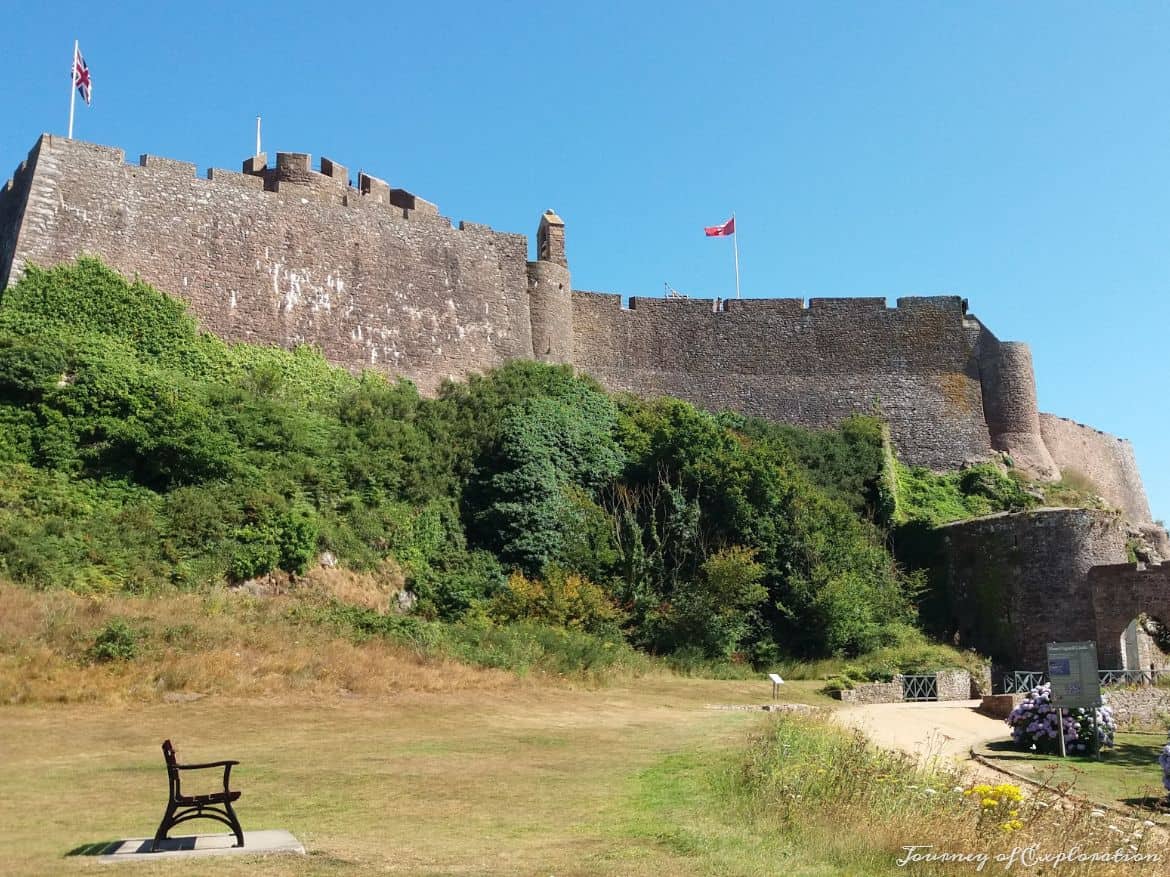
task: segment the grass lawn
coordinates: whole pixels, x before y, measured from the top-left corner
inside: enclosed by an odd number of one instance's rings
[[[1100,761],[1079,757],[1062,759],[1058,756],[1020,752],[1008,741],[991,744],[981,753],[996,763],[1051,786],[1072,785],[1071,791],[1076,795],[1107,804],[1146,807],[1166,794],[1161,784],[1161,771],[1156,758],[1167,741],[1163,734],[1117,733],[1114,748],[1103,750]],[[1148,818],[1170,823],[1170,815],[1163,812]]]
[[[770,697],[770,683],[660,677],[598,690],[527,684],[504,690],[404,694],[398,697],[245,699],[208,698],[190,703],[132,705],[33,705],[0,707],[0,841],[5,875],[85,873],[100,867],[93,858],[65,854],[86,844],[154,833],[167,788],[159,742],[170,736],[185,761],[239,758],[233,781],[244,792],[238,808],[245,829],[288,828],[308,847],[309,856],[186,861],[183,874],[653,874],[773,874],[781,865],[793,875],[846,873],[787,848],[780,838],[754,835],[740,824],[727,804],[729,776],[740,762],[747,733],[767,720],[758,712],[706,709],[707,704],[765,703]],[[818,682],[786,685],[785,699],[830,704],[815,691]],[[178,867],[146,863],[135,874],[174,873]],[[179,828],[210,833],[224,830],[207,821]]]

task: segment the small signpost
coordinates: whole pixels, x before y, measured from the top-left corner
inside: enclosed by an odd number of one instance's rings
[[[1074,708],[1093,709],[1093,750],[1099,759],[1099,749],[1096,710],[1102,703],[1095,641],[1052,643],[1047,644],[1047,657],[1048,673],[1051,685],[1051,702],[1057,711],[1060,756],[1064,757],[1066,753],[1063,722],[1064,710]]]
[[[784,684],[784,680],[776,673],[771,673],[767,675],[772,683],[772,692],[773,700],[778,699],[779,693],[779,687]]]

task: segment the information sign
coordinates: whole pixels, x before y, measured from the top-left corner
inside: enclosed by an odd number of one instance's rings
[[[1051,685],[1051,701],[1053,706],[1063,709],[1096,707],[1102,705],[1095,641],[1083,642],[1053,643],[1047,644],[1047,656],[1048,672]]]

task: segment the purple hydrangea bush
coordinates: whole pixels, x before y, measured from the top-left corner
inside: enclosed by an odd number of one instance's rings
[[[1059,745],[1057,709],[1051,703],[1051,687],[1048,682],[1030,690],[1027,697],[1015,708],[1007,719],[1015,743],[1023,748],[1041,753],[1059,753]],[[1082,708],[1064,710],[1063,729],[1066,751],[1071,754],[1087,754],[1092,751],[1093,733],[1093,711]],[[1106,705],[1095,708],[1099,747],[1113,747],[1116,723],[1112,710]]]

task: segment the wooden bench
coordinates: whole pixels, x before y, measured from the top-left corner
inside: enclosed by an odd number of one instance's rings
[[[158,828],[152,844],[152,851],[156,851],[171,829],[178,824],[192,819],[203,818],[216,820],[230,827],[236,836],[236,847],[244,847],[243,831],[231,804],[240,797],[241,792],[231,790],[229,786],[231,768],[240,762],[233,760],[219,761],[200,764],[178,764],[176,757],[176,752],[170,740],[165,740],[162,745],[168,771],[169,787],[169,798],[164,816]],[[223,767],[223,791],[206,794],[186,795],[181,790],[181,771],[199,770]]]

